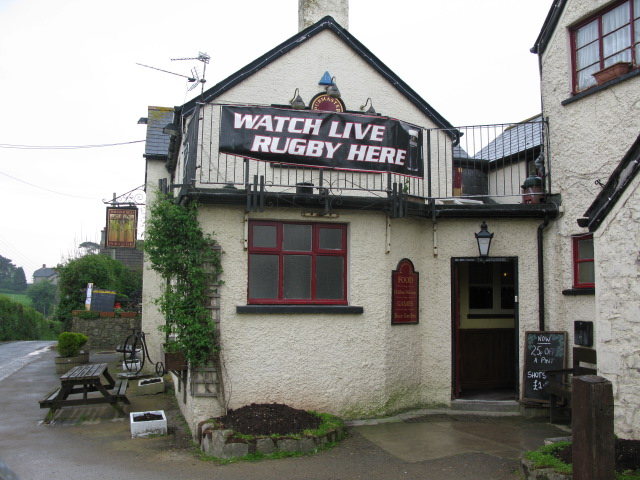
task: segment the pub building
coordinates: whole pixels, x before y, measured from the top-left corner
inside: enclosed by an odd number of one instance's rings
[[[251,403],[283,403],[296,408],[334,413],[346,419],[382,416],[409,409],[463,405],[471,400],[499,400],[518,408],[540,406],[539,384],[525,388],[526,332],[546,330],[541,294],[544,228],[560,214],[549,194],[540,117],[514,125],[456,129],[349,32],[347,0],[307,11],[301,5],[298,33],[181,107],[148,107],[146,152],[147,204],[152,203],[158,188],[173,192],[180,202],[198,201],[201,227],[215,238],[222,252],[223,281],[211,306],[212,320],[217,322],[221,351],[215,367],[209,371],[192,369],[177,376],[179,405],[193,432],[198,422]],[[163,284],[148,264],[144,271],[143,326],[151,351],[159,351],[164,337],[156,328],[166,322],[153,302]]]

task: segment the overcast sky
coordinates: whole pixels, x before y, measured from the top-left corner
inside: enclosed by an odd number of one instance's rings
[[[52,149],[6,148],[6,145],[37,146],[81,146],[136,142],[145,138],[145,126],[136,122],[147,113],[147,106],[179,106],[200,92],[196,89],[188,93],[186,79],[136,65],[140,63],[186,75],[201,62],[169,60],[173,58],[197,57],[200,51],[212,56],[205,75],[209,88],[297,32],[297,0],[174,1],[158,0],[113,0],[106,2],[79,0],[0,0],[0,94],[3,110],[0,120],[0,254],[24,269],[30,283],[35,269],[60,263],[84,241],[98,242],[105,223],[104,201],[144,184],[143,142],[96,148]],[[394,0],[350,0],[349,31],[417,92],[454,126],[517,122],[540,113],[538,57],[530,53],[552,0]]]

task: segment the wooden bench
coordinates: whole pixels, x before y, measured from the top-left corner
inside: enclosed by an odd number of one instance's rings
[[[120,415],[126,416],[119,403],[130,404],[125,392],[129,383],[125,380],[120,380],[116,383],[109,373],[107,363],[101,364],[88,364],[75,367],[60,377],[61,386],[48,393],[40,402],[40,408],[50,408],[44,421],[48,422],[52,420],[57,410],[62,407],[69,406],[105,404],[110,404]],[[67,398],[75,394],[82,394],[82,398]],[[101,396],[87,396],[93,392],[99,392]],[[102,384],[102,378],[106,380],[106,384]]]
[[[572,392],[571,385],[571,376],[597,375],[597,355],[596,350],[584,347],[573,347],[572,354],[572,369],[553,370],[545,372],[550,375],[550,380],[547,390],[549,394],[550,406],[550,422],[555,423],[560,417],[561,410],[567,406],[570,410],[571,404]]]

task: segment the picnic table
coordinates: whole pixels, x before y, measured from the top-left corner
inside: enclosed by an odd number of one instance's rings
[[[125,392],[129,383],[125,380],[114,381],[109,372],[107,363],[81,365],[75,367],[60,377],[60,386],[51,392],[39,402],[41,408],[50,408],[44,422],[50,422],[59,408],[67,406],[90,405],[109,403],[121,416],[127,416],[118,402],[130,404]],[[71,395],[82,394],[82,398],[67,398]],[[90,392],[100,392],[100,396],[95,395],[89,396]],[[102,383],[102,378],[107,381],[106,385]]]

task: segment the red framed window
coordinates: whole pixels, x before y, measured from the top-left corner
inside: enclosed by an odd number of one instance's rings
[[[270,221],[250,221],[249,226],[249,261],[248,304],[346,304],[347,280],[347,248],[346,225],[340,224],[283,222]]]
[[[594,253],[593,234],[576,237],[573,237],[573,258],[574,280],[574,288],[595,288]]]
[[[627,0],[616,4],[581,23],[571,30],[571,37],[573,61],[573,92],[579,92],[597,84],[593,74],[618,62],[627,62],[632,64],[632,68],[637,68],[640,61],[640,0]]]

